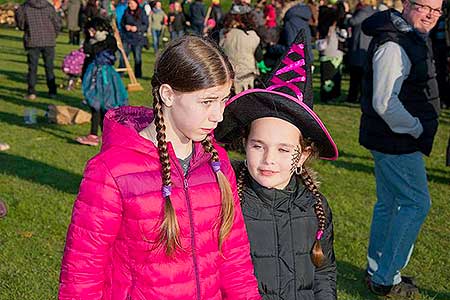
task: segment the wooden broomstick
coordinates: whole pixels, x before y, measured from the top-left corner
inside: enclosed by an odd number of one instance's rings
[[[125,68],[117,68],[116,71],[119,72],[127,72],[131,82],[127,85],[127,90],[130,92],[136,91],[140,91],[144,90],[140,83],[137,80],[134,73],[133,69],[132,69],[127,56],[123,47],[123,44],[116,24],[115,20],[112,21],[112,25],[114,32],[114,36],[117,42],[117,45],[122,55],[123,59],[125,63]]]

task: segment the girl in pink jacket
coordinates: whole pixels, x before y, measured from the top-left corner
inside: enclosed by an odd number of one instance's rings
[[[103,141],[101,152],[88,162],[73,211],[71,223],[68,230],[60,278],[59,299],[64,300],[151,300],[179,300],[260,299],[249,253],[249,246],[237,193],[234,174],[225,151],[215,143],[211,135],[212,131],[222,119],[225,102],[229,96],[234,75],[228,60],[216,46],[198,37],[188,36],[172,41],[156,62],[153,79],[153,110],[142,107],[124,107],[109,111],[105,118]]]

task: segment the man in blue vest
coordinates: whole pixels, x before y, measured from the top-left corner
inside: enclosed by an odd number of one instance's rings
[[[401,270],[407,265],[421,227],[430,208],[430,201],[423,155],[430,155],[435,134],[437,130],[440,104],[432,51],[428,34],[442,14],[442,0],[404,0],[402,13],[392,10],[377,13],[366,19],[362,26],[363,32],[373,38],[369,47],[367,67],[363,84],[363,94],[361,98],[362,113],[359,138],[361,145],[370,150],[374,158],[377,196],[377,201],[374,208],[368,251],[368,264],[366,281],[370,291],[378,295],[401,299],[414,299],[420,295],[413,279],[400,275]]]

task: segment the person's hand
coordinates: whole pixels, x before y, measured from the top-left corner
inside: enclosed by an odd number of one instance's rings
[[[131,30],[131,26],[129,25],[125,25],[125,27],[126,31],[130,31]]]
[[[137,26],[130,26],[130,30],[133,32],[136,32],[137,30]]]
[[[186,21],[186,26],[189,26],[190,28],[191,24],[189,21],[188,21]]]

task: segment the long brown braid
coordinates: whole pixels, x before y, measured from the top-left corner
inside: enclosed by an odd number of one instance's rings
[[[245,186],[245,181],[247,174],[247,168],[244,163],[239,170],[237,178],[237,187],[238,195],[242,203],[243,199],[243,190]]]
[[[221,170],[215,172],[221,192],[222,205],[220,217],[219,242],[219,249],[221,249],[223,242],[228,236],[232,228],[233,223],[234,219],[234,205],[232,191],[228,180]],[[213,146],[211,142],[211,137],[209,136],[201,142],[206,153],[212,153],[211,161],[215,162],[219,162],[219,156],[216,150]]]
[[[159,158],[162,166],[162,180],[164,186],[169,187],[172,185],[171,176],[171,168],[170,161],[167,149],[166,135],[165,132],[166,127],[164,123],[161,100],[159,93],[159,84],[151,82],[154,87],[152,91],[154,99],[153,106],[155,114],[155,118],[154,122],[156,127]],[[165,196],[164,215],[164,219],[160,226],[160,229],[157,240],[156,247],[158,247],[165,243],[166,256],[172,256],[175,252],[177,248],[181,248],[181,243],[179,239],[179,232],[180,230],[175,211],[171,202],[170,196]]]
[[[316,201],[314,207],[315,212],[318,222],[318,230],[316,234],[315,241],[312,251],[311,256],[313,263],[316,267],[320,267],[323,263],[325,259],[321,245],[320,240],[326,227],[326,215],[323,207],[322,198],[318,189],[317,186],[307,170],[307,168],[303,168],[300,174],[300,176],[308,190],[312,193]]]
[[[159,90],[162,84],[168,84],[174,91],[183,92],[192,92],[213,87],[224,85],[233,80],[234,73],[231,65],[221,49],[213,42],[194,36],[184,36],[169,43],[166,48],[157,59],[152,80],[153,105],[155,118],[156,135],[159,157],[162,168],[162,192],[165,200],[164,209],[164,216],[159,228],[159,232],[156,242],[156,247],[164,245],[167,256],[172,256],[178,249],[182,249],[180,238],[180,229],[175,211],[170,198],[172,184],[171,177],[171,166],[167,146],[163,113],[163,102]],[[211,165],[216,174],[222,197],[221,222],[219,233],[219,247],[230,233],[234,218],[233,197],[229,182],[223,173],[215,168],[220,168],[219,157],[209,138],[202,142],[205,151],[212,154]]]

